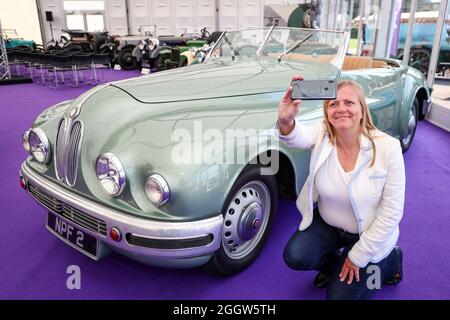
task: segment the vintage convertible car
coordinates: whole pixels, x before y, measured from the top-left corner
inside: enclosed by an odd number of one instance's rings
[[[63,102],[42,112],[23,136],[23,146],[30,153],[20,170],[20,185],[47,210],[46,222],[48,230],[74,248],[94,259],[100,259],[111,249],[142,262],[163,267],[190,267],[204,265],[207,270],[217,274],[228,275],[241,271],[255,259],[265,243],[276,213],[279,194],[295,198],[304,183],[309,169],[310,150],[291,149],[279,142],[274,133],[279,101],[294,75],[301,74],[307,79],[354,79],[363,86],[376,125],[401,141],[402,147],[407,150],[413,139],[418,119],[426,114],[430,101],[429,90],[421,73],[397,60],[347,56],[348,32],[273,27],[224,33],[212,49],[205,63],[98,86],[74,100]],[[322,101],[303,101],[297,120],[310,126],[323,120]]]

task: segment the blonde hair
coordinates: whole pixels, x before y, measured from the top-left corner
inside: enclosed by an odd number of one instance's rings
[[[356,93],[359,102],[362,108],[362,118],[360,123],[361,125],[361,133],[368,138],[372,145],[373,153],[372,161],[370,166],[374,165],[376,153],[376,147],[373,138],[373,132],[377,129],[374,124],[367,104],[365,100],[365,96],[363,90],[360,85],[356,82],[352,80],[342,80],[338,82],[337,91],[344,87],[349,87],[353,88]],[[323,105],[324,115],[324,124],[329,138],[331,143],[334,144],[336,143],[336,133],[334,128],[329,120],[327,112],[329,104],[333,100],[325,100]]]

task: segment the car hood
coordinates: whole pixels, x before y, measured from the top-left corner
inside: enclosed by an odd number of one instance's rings
[[[153,75],[115,82],[111,84],[126,92],[140,102],[149,103],[157,103],[212,99],[227,97],[235,97],[285,91],[293,75],[302,74],[305,79],[328,78],[338,77],[339,69],[328,63],[307,63],[287,61],[279,62],[275,59],[260,59],[238,58],[234,61],[216,60],[211,60],[205,63],[158,73]]]

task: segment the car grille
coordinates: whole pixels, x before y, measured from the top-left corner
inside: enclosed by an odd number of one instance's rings
[[[70,133],[67,157],[68,157],[67,166],[67,172],[66,174],[67,180],[70,185],[74,185],[76,181],[77,172],[79,156],[78,150],[79,151],[82,133],[82,125],[80,121],[77,121],[73,123]]]
[[[64,170],[63,172],[64,162],[64,140],[65,136],[64,131],[64,127],[66,122],[67,121],[63,118],[60,123],[58,130],[55,148],[56,152],[55,153],[55,167],[57,176],[59,180],[63,180],[65,175]]]
[[[87,214],[47,194],[43,192],[33,185],[29,184],[28,189],[31,196],[48,209],[85,228],[91,231],[101,235],[106,236],[106,224],[105,222]]]
[[[78,164],[80,155],[79,151],[81,146],[83,127],[81,121],[69,122],[69,125],[66,124],[67,119],[62,119],[59,125],[55,149],[55,167],[58,179],[63,181],[66,177],[66,183],[74,187],[77,176]]]

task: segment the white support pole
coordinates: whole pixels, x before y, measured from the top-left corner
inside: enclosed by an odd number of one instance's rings
[[[344,30],[345,28],[347,16],[346,3],[348,3],[344,0],[341,0],[340,5],[340,10],[341,18],[339,28],[339,30]]]
[[[432,88],[434,81],[435,74],[439,55],[440,51],[440,45],[443,27],[445,22],[447,5],[448,5],[448,0],[441,0],[439,11],[438,21],[437,21],[434,39],[428,72],[427,81],[429,87]]]
[[[351,0],[350,3],[350,10],[349,15],[348,28],[351,29],[352,25],[353,16],[354,10],[354,0]]]
[[[417,0],[411,0],[410,14],[409,17],[407,33],[405,43],[403,57],[403,62],[407,64],[409,64],[410,49],[412,40],[413,29],[415,17],[415,13],[417,5]]]
[[[396,1],[386,0],[381,0],[380,3],[378,16],[377,29],[378,30],[375,43],[375,57],[388,57],[389,47],[390,46],[389,37],[391,33],[392,27],[391,18],[394,13],[393,7]]]
[[[365,11],[365,0],[361,0],[359,4],[359,24],[358,33],[357,46],[357,50],[356,55],[358,55],[359,56],[361,52],[362,32],[363,22],[363,15]]]

